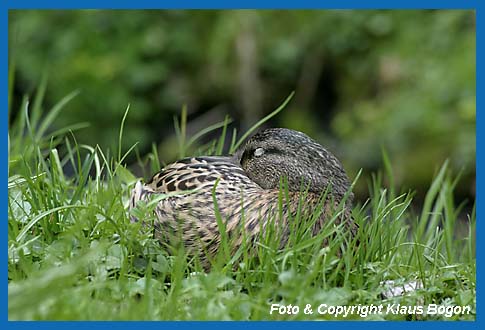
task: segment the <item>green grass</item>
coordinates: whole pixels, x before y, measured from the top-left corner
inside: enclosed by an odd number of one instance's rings
[[[454,205],[453,192],[460,178],[453,176],[446,162],[437,172],[420,213],[411,210],[412,192],[398,193],[393,185],[392,165],[384,152],[385,174],[377,173],[369,184],[370,199],[354,207],[353,214],[360,227],[356,240],[349,242],[333,222],[337,213],[319,235],[312,237],[308,230],[319,209],[310,214],[298,212],[293,220],[288,246],[283,249],[278,248],[279,229],[273,226],[251,249],[246,241],[240,249],[232,252],[229,238],[224,239],[220,254],[214,259],[211,271],[205,274],[197,261],[187,255],[180,249],[170,253],[152,238],[151,228],[130,222],[127,207],[128,196],[137,178],[125,167],[124,158],[137,149],[121,150],[124,121],[129,120],[128,109],[123,117],[118,142],[120,146],[115,152],[77,143],[74,132],[85,124],[75,125],[47,134],[52,123],[74,95],[69,95],[48,111],[42,112],[42,98],[45,88],[42,84],[30,110],[27,96],[22,102],[20,115],[9,130],[8,299],[9,320],[242,320],[296,320],[337,319],[330,315],[318,315],[317,308],[320,304],[341,305],[399,304],[408,306],[436,304],[443,305],[471,305],[470,315],[418,315],[385,313],[364,318],[354,314],[342,319],[430,320],[443,319],[475,320],[475,209],[462,221],[462,205]],[[182,111],[182,120],[176,122],[180,155],[222,152],[228,119],[212,126],[194,137],[185,136],[186,111]],[[387,280],[402,284],[417,280],[423,282],[423,288],[407,295],[384,299],[381,294],[388,289],[380,283]],[[220,127],[222,138],[194,150],[198,137]],[[270,313],[271,304],[301,306],[298,315]],[[159,157],[155,151],[140,160],[151,172],[160,169]],[[147,203],[134,210],[149,222],[151,205]],[[232,134],[231,151],[242,141],[235,130]],[[307,303],[312,305],[314,313],[310,315],[302,313]],[[280,206],[285,202],[287,190],[282,184]],[[331,236],[330,245],[322,249],[322,240]],[[277,115],[289,99],[271,115]],[[384,180],[391,183],[387,189],[383,184]],[[221,227],[225,221],[217,216]]]

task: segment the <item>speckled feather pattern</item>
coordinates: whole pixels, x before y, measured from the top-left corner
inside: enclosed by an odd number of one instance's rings
[[[266,130],[249,140],[247,144],[230,157],[200,157],[186,158],[169,165],[155,175],[145,184],[138,182],[131,196],[130,207],[134,207],[139,200],[148,200],[154,195],[173,194],[157,203],[156,210],[155,236],[164,244],[183,243],[189,254],[198,255],[204,266],[208,268],[207,253],[214,255],[219,248],[221,236],[215,213],[214,198],[229,237],[242,225],[246,235],[252,242],[258,237],[269,221],[273,221],[283,232],[281,246],[286,243],[290,213],[295,214],[298,207],[300,190],[303,182],[309,184],[309,191],[305,201],[304,209],[310,213],[316,207],[324,190],[318,184],[333,184],[333,193],[328,199],[324,207],[324,211],[312,229],[314,235],[320,230],[330,210],[335,208],[350,185],[339,161],[318,144],[301,133],[283,129],[276,129],[293,136],[276,136],[274,131]],[[299,177],[288,177],[289,191],[289,201],[283,203],[281,211],[279,205],[279,184],[281,175],[279,167],[284,167]],[[264,164],[252,162],[250,154],[262,144],[266,147],[268,158]],[[306,167],[316,165],[325,168],[319,168],[319,174],[304,173]],[[355,231],[351,221],[350,210],[345,210],[343,217],[350,225],[350,233]],[[235,250],[242,241],[242,237],[233,237]],[[321,176],[333,179],[323,182]],[[346,187],[335,187],[335,182]],[[284,154],[280,154],[279,150],[284,147]],[[299,157],[303,153],[308,157]],[[285,145],[278,145],[283,140]],[[266,144],[258,143],[263,140]]]

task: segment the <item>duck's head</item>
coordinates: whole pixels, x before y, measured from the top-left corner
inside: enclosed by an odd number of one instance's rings
[[[323,193],[327,188],[338,201],[343,197],[350,187],[350,182],[339,160],[321,145],[303,133],[285,128],[272,128],[261,131],[249,139],[246,144],[235,153],[235,157],[250,178],[264,189],[279,189],[280,179],[286,177],[288,181],[288,190],[293,191],[299,191],[303,188],[315,193]]]

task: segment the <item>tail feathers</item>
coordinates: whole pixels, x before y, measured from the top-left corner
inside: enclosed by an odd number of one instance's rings
[[[147,195],[147,191],[141,181],[138,181],[135,185],[135,186],[131,193],[129,208],[131,212],[131,210],[136,207],[137,202],[141,200],[144,200],[146,195]],[[139,219],[137,218],[130,212],[130,220],[133,222],[138,222]]]

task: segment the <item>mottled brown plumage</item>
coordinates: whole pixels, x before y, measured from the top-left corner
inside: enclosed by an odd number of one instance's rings
[[[169,165],[153,176],[151,180],[145,184],[138,182],[132,192],[130,208],[134,207],[139,200],[149,200],[152,195],[173,194],[157,203],[156,210],[155,235],[163,243],[183,243],[190,254],[198,255],[206,268],[208,265],[206,254],[214,255],[219,248],[221,236],[216,217],[215,198],[218,211],[225,225],[226,234],[234,239],[233,243],[235,248],[242,242],[241,227],[244,227],[245,235],[252,241],[256,240],[269,222],[275,223],[283,231],[280,246],[284,245],[288,236],[288,221],[297,210],[302,190],[306,190],[303,211],[310,215],[319,202],[324,202],[323,211],[311,230],[313,234],[318,233],[329,215],[342,200],[350,187],[350,182],[341,164],[337,158],[319,144],[301,132],[280,128],[264,130],[255,135],[231,157],[200,157],[186,158]],[[338,223],[343,220],[350,234],[355,234],[356,227],[351,218],[352,195],[349,195]],[[289,199],[279,207],[280,185],[281,180],[287,180],[289,195]],[[325,200],[321,199],[326,190]],[[132,217],[133,222],[138,220]]]

